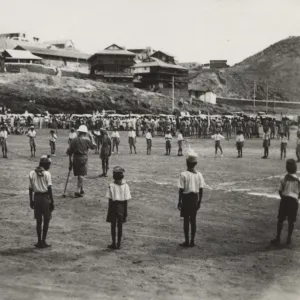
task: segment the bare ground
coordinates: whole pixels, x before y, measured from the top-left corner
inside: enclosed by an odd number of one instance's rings
[[[89,173],[85,182],[86,196],[80,200],[72,197],[77,180],[72,176],[68,189],[68,198],[62,198],[63,189],[67,174],[68,159],[65,153],[67,141],[67,132],[59,131],[58,150],[57,157],[53,158],[52,172],[56,207],[50,227],[49,240],[53,249],[40,251],[33,248],[35,240],[35,222],[28,204],[27,175],[38,163],[38,157],[34,159],[29,158],[28,142],[25,136],[9,136],[9,160],[0,159],[0,298],[4,300],[65,299],[258,299],[299,299],[299,225],[296,224],[293,245],[289,247],[271,248],[268,243],[275,233],[278,200],[275,196],[280,175],[284,173],[285,163],[279,160],[279,141],[273,141],[269,160],[261,160],[262,150],[260,140],[247,141],[243,159],[236,159],[235,140],[223,142],[225,154],[224,158],[214,159],[212,141],[189,139],[200,156],[198,168],[203,174],[207,184],[201,209],[198,216],[197,248],[181,249],[177,246],[183,240],[182,221],[177,210],[177,190],[176,185],[179,172],[185,169],[185,160],[176,156],[177,147],[174,140],[172,157],[165,157],[163,139],[155,137],[152,156],[146,156],[144,137],[138,140],[138,155],[129,155],[126,134],[122,134],[121,155],[114,155],[111,160],[111,167],[118,165],[124,166],[133,197],[129,205],[129,217],[124,229],[123,249],[114,252],[105,249],[110,242],[110,225],[105,222],[107,209],[106,188],[112,179],[111,172],[108,179],[99,179],[100,159],[91,152],[89,158]],[[49,153],[47,130],[38,131],[38,156]],[[289,146],[288,157],[294,157],[294,137]],[[268,194],[272,196],[253,196],[251,192]],[[284,239],[287,232],[284,227]]]

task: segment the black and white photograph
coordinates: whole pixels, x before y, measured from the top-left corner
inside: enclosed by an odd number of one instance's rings
[[[298,214],[300,192],[300,0],[155,0],[1,0],[0,16],[0,300],[285,300],[300,300],[300,229]]]

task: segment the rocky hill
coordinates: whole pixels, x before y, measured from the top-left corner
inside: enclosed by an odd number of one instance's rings
[[[90,80],[83,80],[70,77],[62,77],[31,73],[11,74],[8,73],[0,75],[0,106],[6,105],[11,111],[23,113],[26,110],[35,113],[46,111],[53,113],[58,113],[62,112],[71,113],[90,113],[97,110],[115,110],[120,113],[164,113],[168,114],[172,113],[172,99],[159,93],[155,93],[120,85],[103,83]],[[208,110],[212,113],[220,113],[224,112],[229,108],[221,105],[213,107],[211,105],[200,103],[200,101],[192,103],[186,102],[182,103],[176,98],[175,105],[179,111],[181,109],[196,113],[200,110]]]
[[[300,37],[290,37],[272,45],[264,50],[225,70],[219,71],[202,72],[192,79],[190,83],[198,84],[211,89],[221,96],[234,97],[253,98],[254,82],[256,82],[256,99],[266,99],[268,84],[269,99],[285,100],[290,101],[300,101]]]

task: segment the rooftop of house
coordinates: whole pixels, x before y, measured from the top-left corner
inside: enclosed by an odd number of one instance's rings
[[[94,56],[101,55],[119,55],[130,56],[135,57],[136,55],[136,54],[121,47],[115,44],[112,45],[108,47],[103,50],[101,50],[97,52],[91,56],[90,55],[89,60],[93,58]]]
[[[204,93],[209,91],[208,89],[203,87],[199,85],[189,85],[188,89],[189,91],[202,92]]]
[[[72,40],[70,39],[63,39],[61,40],[54,40],[44,41],[44,44],[56,45],[61,44],[65,45],[69,43],[71,43],[74,47],[74,44]]]
[[[35,54],[42,55],[56,56],[59,57],[77,59],[87,60],[90,56],[91,55],[82,52],[70,50],[61,49],[48,47],[38,46],[34,44],[34,46],[28,45],[23,43],[14,48],[17,50],[27,50]]]
[[[35,55],[28,51],[18,50],[17,50],[8,49],[3,51],[3,56],[6,58],[16,59],[29,60],[41,60],[42,58]]]
[[[158,66],[164,68],[170,68],[184,70],[188,70],[188,69],[182,66],[175,64],[173,64],[167,63],[155,57],[152,57],[152,56],[144,60],[140,63],[135,64],[133,67],[134,68],[147,67],[151,67]]]

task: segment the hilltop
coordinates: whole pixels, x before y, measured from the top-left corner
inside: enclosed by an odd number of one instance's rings
[[[266,99],[267,91],[267,83],[269,87],[269,99],[293,101],[298,101],[298,96],[300,92],[300,37],[290,37],[274,44],[262,51],[227,69],[222,71],[200,72],[196,77],[191,80],[191,83],[198,84],[211,89],[220,96],[235,97],[252,98],[253,94],[254,80],[257,85],[256,99]]]
[[[22,113],[26,110],[36,113],[47,111],[51,113],[91,113],[97,110],[115,110],[120,113],[164,113],[168,114],[172,113],[172,99],[167,96],[121,85],[109,84],[97,81],[77,79],[72,77],[63,77],[32,73],[26,73],[14,74],[8,73],[0,75],[0,106],[5,105],[14,112]],[[182,109],[196,113],[200,110],[208,110],[212,113],[221,113],[226,111],[229,107],[221,106],[213,106],[208,104],[204,104],[199,101],[193,103],[192,105],[187,102],[183,103],[176,99],[175,105],[178,109]]]

